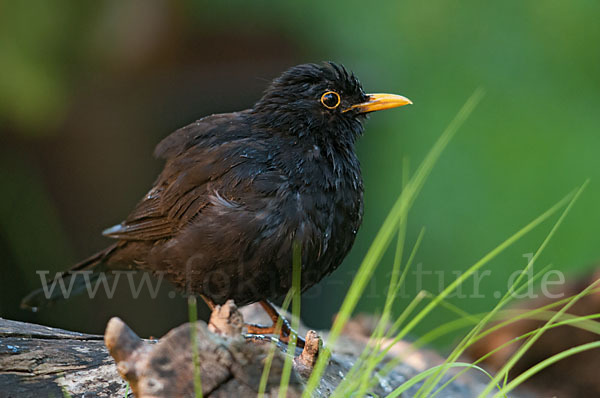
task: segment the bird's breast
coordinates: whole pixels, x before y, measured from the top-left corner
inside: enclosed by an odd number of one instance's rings
[[[313,261],[323,274],[330,272],[339,265],[351,247],[362,220],[363,206],[363,186],[358,159],[352,150],[345,151],[314,145],[305,150],[302,155],[304,161],[297,163],[294,175],[290,177],[292,187],[289,197],[298,216],[297,236],[310,253],[308,261]]]

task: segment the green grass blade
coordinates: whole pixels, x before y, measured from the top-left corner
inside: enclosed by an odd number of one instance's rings
[[[588,179],[577,191],[555,224],[521,274],[514,283],[514,285],[518,284],[529,268],[533,266],[533,264],[547,245],[558,229],[579,197],[588,185],[589,181]],[[486,318],[487,320],[491,319],[500,308],[511,299],[512,289],[511,288],[494,308]],[[508,372],[519,358],[511,358],[503,368]],[[570,301],[560,310],[564,312],[574,301]],[[495,378],[496,382],[502,377],[502,373],[498,373]],[[491,392],[492,388],[488,384],[487,393]],[[484,319],[477,332],[483,327]],[[538,338],[532,337],[533,341]],[[577,300],[575,297],[573,300]],[[579,295],[574,296],[578,297]]]
[[[403,337],[409,332],[443,299],[454,290],[476,271],[486,264],[506,249],[536,227],[553,215],[571,199],[574,195],[569,195],[555,205],[539,216],[503,242],[483,257],[466,271],[458,277],[437,296],[417,317],[413,318],[409,324],[405,327],[401,333]]]
[[[533,335],[528,339],[497,373],[492,382],[497,382],[501,379],[504,378],[516,363],[524,354],[539,338],[547,330],[552,326],[552,324],[580,299],[589,293],[594,287],[600,283],[600,278],[576,295],[567,303]],[[481,393],[480,397],[484,397],[491,392],[492,388],[488,385],[485,390]]]
[[[406,236],[407,217],[403,217],[400,221],[398,231],[398,237],[391,275],[383,311],[381,315],[374,331],[371,336],[374,343],[373,353],[379,352],[382,338],[384,334],[391,315],[393,304],[400,287],[400,272]],[[367,359],[366,368],[362,370],[358,389],[357,396],[365,396],[368,387],[370,383],[371,376],[377,364],[376,355],[369,355]],[[408,178],[405,170],[403,173],[403,188],[405,188]]]
[[[571,326],[593,333],[600,335],[600,323],[592,320],[600,318],[600,314],[594,314],[583,316],[577,316],[565,313],[561,315],[559,319],[565,319],[550,325],[550,328],[565,326]],[[547,311],[541,311],[540,308],[527,311],[525,310],[507,310],[499,314],[503,318],[509,319],[505,322],[501,323],[501,327],[517,322],[522,319],[530,319],[534,320],[547,321],[554,317],[557,312]],[[487,353],[473,362],[475,366],[497,352],[508,346],[537,333],[542,328],[537,328],[514,338],[506,342]],[[435,396],[453,381],[458,378],[469,369],[461,371],[454,375],[442,386],[439,389],[430,395]],[[425,344],[420,338],[414,344],[416,350]],[[472,340],[477,341],[481,337],[477,336]],[[483,313],[476,316],[483,316],[487,313]],[[463,318],[462,321],[471,322]],[[554,304],[555,306],[562,305],[562,304]],[[588,291],[590,294],[595,291]]]
[[[549,366],[561,360],[578,353],[597,348],[600,348],[600,341],[593,342],[573,347],[544,360],[530,368],[518,376],[504,387],[503,393],[508,393],[540,371]],[[494,398],[498,397],[498,393],[493,397]]]
[[[584,184],[577,192],[566,197],[557,204],[512,236],[470,268],[466,273],[462,274],[453,282],[438,296],[440,300],[444,298],[465,280],[470,275],[513,243],[553,214],[566,204],[565,209],[538,249],[535,254],[514,284],[519,283],[520,278],[527,269],[531,267],[556,231],[581,193],[586,184]],[[453,362],[459,357],[469,344],[473,337],[511,298],[511,294],[514,289],[510,289],[499,302],[469,333],[457,346],[446,360],[448,362]],[[443,371],[425,382],[417,396],[424,396],[431,397],[432,390],[434,387],[443,376]],[[490,392],[494,385],[490,384],[489,388]]]
[[[402,339],[423,319],[446,297],[475,272],[486,264],[519,239],[556,213],[562,206],[563,208],[574,195],[570,194],[511,236],[469,268],[466,272],[462,274],[448,286],[417,314],[395,337],[393,341],[388,348],[384,350],[379,356],[381,361],[391,346]]]
[[[477,317],[473,317],[466,319],[470,322],[478,318],[478,320],[473,328],[469,332],[462,341],[458,344],[445,361],[446,363],[454,361],[461,355],[467,347],[477,341],[477,337],[475,335],[484,325],[488,323],[492,315],[488,312]],[[435,392],[431,393],[431,389],[436,385],[443,376],[441,373],[431,379],[426,381],[418,393],[419,394],[428,394],[433,397],[440,392],[452,381],[461,376],[466,370],[463,370],[455,375],[446,383]],[[551,265],[545,267],[532,278],[532,281],[538,280]],[[423,336],[424,338],[415,342],[415,346],[420,347],[420,344],[424,344],[430,336]],[[527,288],[528,284],[524,284],[513,290],[518,293]],[[438,333],[446,331],[441,330]],[[502,305],[500,302],[498,306]]]
[[[411,267],[419,247],[423,239],[425,232],[425,228],[422,228],[419,234],[408,259],[396,288],[396,295],[403,284],[409,271]],[[410,311],[407,312],[405,308],[405,310],[397,319],[391,327],[386,336],[386,338],[390,338],[400,327],[407,318]],[[420,295],[424,295],[420,299],[424,298],[425,292],[420,290],[415,298],[416,298]]]
[[[297,332],[299,328],[300,311],[301,273],[302,260],[301,255],[301,246],[296,240],[293,245],[292,278],[292,298],[292,329]],[[279,389],[279,398],[286,398],[290,378],[292,370],[293,360],[295,353],[297,341],[297,337],[294,333],[290,333],[287,350],[288,355],[286,355]]]
[[[569,302],[575,296],[570,296],[565,298],[535,309],[529,310],[524,310],[514,309],[506,310],[498,314],[507,314],[503,315],[507,320],[494,325],[477,335],[472,341],[475,342],[481,339],[499,329],[507,325],[523,319],[540,319],[547,320],[547,318],[543,318],[543,314],[552,308],[560,306]],[[594,289],[589,292],[591,293],[599,293],[600,289]],[[554,315],[556,312],[552,312]]]
[[[257,397],[260,398],[264,398],[269,376],[270,371],[275,353],[278,348],[276,343],[272,343],[268,354],[266,358],[265,357],[265,362],[261,376]],[[282,311],[283,312],[287,311],[292,299],[294,290],[290,289],[285,298],[281,307]],[[277,320],[275,327],[275,334],[278,335],[282,327],[283,319],[280,315]]]
[[[549,328],[554,328],[562,326],[571,326],[595,333],[600,335],[600,323],[591,321],[591,319],[600,318],[600,314],[596,314],[584,316],[575,316],[568,314],[563,314],[567,319],[563,321],[552,324]],[[527,338],[528,337],[537,333],[542,328],[538,328],[516,337],[506,342],[490,351],[473,362],[474,365],[477,365],[496,353],[509,346]],[[454,375],[442,386],[432,394],[434,396],[441,391],[452,382],[460,377],[467,370],[462,370]],[[540,316],[532,319],[549,320],[554,316],[555,312],[551,312],[550,314],[542,314],[545,316]]]
[[[433,374],[441,369],[464,368],[475,369],[487,375],[491,378],[491,375],[483,369],[475,365],[467,363],[455,362],[453,363],[443,364],[435,366],[420,373],[414,376],[406,382],[394,390],[393,392],[386,396],[386,398],[396,398],[421,381],[429,377]]]
[[[196,327],[197,317],[197,301],[195,296],[191,295],[188,298],[188,315],[190,326],[190,336],[192,348],[192,353],[194,372],[194,390],[196,398],[202,398],[203,396],[200,369],[198,348],[197,339],[197,331]]]
[[[479,314],[471,314],[468,316],[465,315],[451,321],[445,323],[431,330],[422,336],[412,344],[416,347],[421,347],[426,345],[445,335],[472,325],[475,326],[489,313],[487,312]],[[541,278],[551,265],[548,265],[534,275],[531,281],[536,281]],[[516,289],[516,293],[519,293],[528,286],[524,285]],[[474,338],[475,342],[479,337]]]
[[[378,353],[381,348],[379,341],[382,337],[379,331],[383,331],[389,318],[388,314],[388,318],[379,320],[375,333],[369,339],[363,351],[351,369],[346,375],[342,383],[338,386],[334,392],[333,398],[341,396],[346,396],[352,391],[359,389],[359,384],[364,383],[364,378],[371,374],[372,370],[364,369],[365,366],[375,367],[379,361]],[[408,317],[425,296],[424,291],[420,291],[415,297],[407,306],[385,334],[384,339],[389,339]],[[399,279],[396,283],[395,287],[389,294],[388,298],[392,297],[395,298],[413,262],[424,235],[425,229],[422,228],[412,249],[409,257]],[[356,373],[364,375],[362,379],[356,377]],[[391,305],[387,313],[391,313]]]

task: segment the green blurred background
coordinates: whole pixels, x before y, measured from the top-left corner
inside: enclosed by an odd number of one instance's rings
[[[398,1],[291,2],[233,1],[216,3],[157,0],[80,2],[0,1],[0,304],[0,316],[88,332],[101,332],[110,316],[119,315],[143,336],[158,336],[186,320],[186,304],[182,298],[169,299],[166,285],[156,300],[133,297],[122,283],[115,299],[78,297],[35,314],[18,309],[20,298],[40,283],[35,270],[59,271],[108,244],[99,231],[122,220],[147,190],[162,166],[150,153],[163,136],[205,115],[248,108],[259,98],[267,82],[288,67],[299,63],[331,60],[342,63],[359,75],[366,91],[399,93],[412,99],[415,105],[374,115],[358,147],[365,180],[365,218],[357,242],[342,267],[303,297],[303,318],[311,327],[328,328],[352,277],[380,225],[400,191],[403,158],[408,157],[413,170],[469,95],[481,85],[488,95],[447,149],[418,199],[409,221],[408,244],[412,244],[423,225],[428,230],[416,260],[426,271],[444,271],[443,285],[452,282],[452,271],[463,270],[589,177],[592,182],[535,268],[551,263],[570,278],[589,270],[600,257],[599,237],[600,59],[600,4],[596,1]],[[495,301],[494,292],[506,292],[508,275],[527,263],[523,255],[535,250],[551,226],[548,222],[489,265],[493,275],[483,279],[480,290],[484,298],[452,298],[453,303],[470,312],[488,309]],[[392,257],[385,257],[357,310],[376,311],[382,307]],[[417,334],[454,316],[441,310],[424,322]],[[423,279],[423,287],[435,293],[440,289],[436,273]],[[409,276],[405,296],[415,295],[416,280]],[[399,299],[395,311],[399,313],[409,299]]]

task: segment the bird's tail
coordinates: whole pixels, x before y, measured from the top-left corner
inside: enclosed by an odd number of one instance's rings
[[[107,248],[76,264],[70,270],[57,274],[51,281],[42,280],[42,287],[33,291],[21,300],[21,308],[30,310],[35,312],[42,308],[47,306],[58,300],[65,299],[84,292],[90,283],[95,283],[103,272],[106,271],[106,261],[109,255],[111,255],[118,246],[117,242]]]

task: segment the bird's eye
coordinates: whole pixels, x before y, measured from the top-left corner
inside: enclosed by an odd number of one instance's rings
[[[330,109],[334,109],[336,108],[340,105],[341,99],[339,94],[333,91],[326,91],[321,97],[321,102],[326,108]]]

